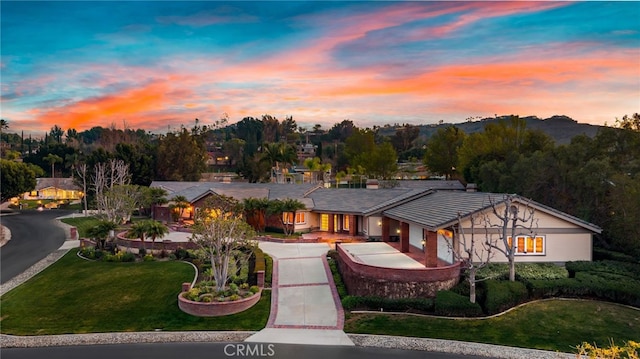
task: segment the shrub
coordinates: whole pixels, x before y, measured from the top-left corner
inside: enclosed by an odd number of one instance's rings
[[[515,306],[527,300],[528,298],[528,290],[522,282],[514,281],[516,282],[506,281],[488,280],[482,283],[486,291],[484,307],[487,314],[495,314]]]
[[[180,247],[176,249],[174,253],[175,257],[180,260],[185,260],[189,258],[189,252],[185,249]]]
[[[488,265],[478,270],[476,276],[477,279],[508,279],[509,268],[507,263],[489,263]]]
[[[198,301],[199,297],[201,292],[199,288],[191,288],[191,289],[183,294],[183,297],[186,299],[193,301]]]
[[[139,254],[140,256],[144,256],[148,253],[147,252],[145,248],[140,248],[139,250]]]
[[[249,288],[249,291],[254,294],[260,291],[260,288],[259,287],[254,285]]]
[[[82,256],[88,259],[96,259],[96,251],[94,247],[85,247],[80,250],[81,257]]]
[[[150,254],[146,254],[143,258],[144,261],[147,262],[151,261],[155,261],[155,259],[152,254],[148,253]]]
[[[337,263],[333,258],[328,258],[328,262],[336,288],[340,298],[345,298],[348,294],[346,287],[343,281],[338,268]]]
[[[611,340],[609,348],[600,348],[593,344],[585,342],[582,343],[576,347],[577,351],[577,358],[589,358],[612,359],[636,359],[640,357],[640,343],[632,341],[625,342],[624,346],[618,346]]]
[[[573,278],[562,278],[564,279],[546,280],[529,280],[526,284],[532,299],[536,299],[554,297],[581,297],[589,295],[589,288],[582,283]]]
[[[409,311],[432,312],[434,308],[434,300],[429,298],[414,298],[392,299],[369,296],[366,297],[352,296],[347,295],[341,300],[343,308],[347,310],[356,310],[354,309],[371,310],[401,311],[405,312]]]
[[[640,282],[625,276],[608,273],[580,272],[576,274],[576,280],[589,289],[589,293],[595,297],[623,304],[631,305],[636,307],[640,306]]]
[[[234,294],[229,297],[230,302],[231,301],[236,301],[242,298],[237,294]]]
[[[516,263],[516,279],[524,281],[531,280],[553,280],[557,279],[568,278],[569,274],[567,270],[564,266],[560,266],[550,263]]]
[[[615,261],[625,262],[638,263],[638,259],[631,255],[623,253],[608,250],[600,248],[594,248],[593,253],[593,257],[594,261],[610,260]]]
[[[471,303],[468,297],[447,290],[437,292],[435,302],[435,314],[443,316],[452,316],[471,317],[480,316],[483,314],[481,306],[477,303]]]
[[[270,256],[266,255],[265,256],[265,265],[266,269],[265,274],[265,285],[266,285],[270,287],[272,283],[273,265],[273,260]]]
[[[568,277],[568,272],[566,268],[550,263],[515,263],[516,280],[550,279],[558,279]],[[491,263],[485,267],[478,270],[477,277],[479,279],[489,279],[504,280],[508,279],[509,267],[507,263]]]
[[[133,253],[129,252],[123,252],[121,251],[122,255],[120,255],[120,261],[125,262],[134,262],[136,259],[135,255]]]
[[[229,285],[229,290],[234,294],[236,294],[238,291],[238,285],[234,284],[236,283],[232,283],[230,284]]]
[[[619,261],[603,260],[604,261],[590,262],[586,261],[568,262],[566,263],[566,267],[571,277],[574,277],[579,272],[585,272],[608,273],[621,275],[640,280],[640,263],[620,262]]]
[[[249,288],[249,284],[245,282],[246,283],[242,283],[239,287],[240,289],[247,290]]]

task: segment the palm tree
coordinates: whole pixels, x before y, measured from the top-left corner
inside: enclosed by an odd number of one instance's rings
[[[267,162],[272,165],[272,169],[275,169],[278,173],[280,169],[280,163],[286,166],[288,164],[293,164],[297,157],[296,151],[292,146],[285,143],[280,142],[278,143],[266,143],[263,147],[261,162]],[[274,182],[273,172],[272,170],[271,177],[271,181]]]
[[[146,238],[150,237],[152,240],[152,250],[154,247],[156,238],[161,238],[168,233],[168,229],[165,225],[158,221],[152,220],[143,220],[133,224],[127,234],[128,238],[140,238],[142,243],[142,248],[145,248],[144,242]]]
[[[51,153],[48,154],[48,155],[43,158],[43,160],[50,163],[51,167],[51,178],[55,178],[55,163],[59,162],[63,162],[63,159],[59,156],[55,154]]]
[[[181,220],[185,209],[186,209],[190,207],[190,203],[185,196],[179,195],[175,196],[170,200],[174,203],[171,206],[172,210],[174,208],[178,208],[179,210],[179,214],[178,221]]]
[[[246,218],[248,223],[252,225],[256,231],[260,232],[264,232],[265,224],[265,215],[269,206],[269,200],[266,198],[253,198],[252,197],[244,199],[243,204],[244,209]]]
[[[144,244],[146,232],[147,230],[146,226],[145,221],[139,221],[141,222],[136,222],[132,225],[127,233],[127,237],[130,238],[140,238],[142,243],[141,248],[145,250],[145,244]]]
[[[331,163],[322,163],[319,157],[315,157],[313,158],[308,158],[304,161],[304,165],[311,173],[311,183],[317,183],[318,173],[323,173],[323,181],[327,181],[324,174],[331,169]]]
[[[103,249],[106,240],[110,235],[111,232],[115,230],[118,226],[114,223],[109,221],[100,221],[98,224],[88,229],[87,233],[89,237],[97,240],[96,243],[99,249]]]
[[[278,199],[270,201],[268,212],[271,214],[277,215],[282,223],[285,236],[289,236],[293,233],[295,229],[295,225],[296,213],[300,210],[306,209],[305,205],[299,201],[295,199],[288,198],[283,200],[278,200]],[[284,213],[291,213],[291,221],[285,220]]]
[[[152,249],[153,247],[156,239],[164,237],[164,235],[168,233],[168,229],[167,226],[158,221],[153,220],[149,220],[148,223],[146,235],[152,239]]]

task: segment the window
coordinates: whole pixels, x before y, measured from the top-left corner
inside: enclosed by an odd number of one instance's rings
[[[350,226],[350,216],[348,215],[344,215],[343,218],[343,229],[345,230],[349,230]]]
[[[328,231],[329,229],[329,225],[328,227],[329,221],[329,215],[327,214],[321,214],[320,221],[320,230],[324,231]]]
[[[545,255],[545,236],[517,236],[514,250],[516,255]],[[511,247],[513,241],[511,235],[508,238],[508,243]]]
[[[296,212],[295,220],[295,224],[302,224],[306,223],[305,214],[304,212]],[[293,221],[293,213],[291,212],[283,212],[283,222],[286,224],[291,224]]]

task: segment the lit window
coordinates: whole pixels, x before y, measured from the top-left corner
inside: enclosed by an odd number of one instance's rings
[[[514,249],[516,255],[545,255],[544,247],[545,249],[545,236],[516,236],[516,245]],[[512,243],[512,237],[508,236],[508,243],[510,247]]]
[[[329,227],[328,225],[329,223],[329,215],[327,214],[321,214],[320,219],[320,230],[324,231],[328,231]]]
[[[349,230],[350,226],[350,216],[348,215],[344,215],[343,220],[343,229],[345,230]]]
[[[302,224],[306,223],[305,213],[303,212],[296,212],[295,220],[295,224]],[[283,212],[283,222],[286,224],[292,224],[293,220],[293,213],[291,212]]]

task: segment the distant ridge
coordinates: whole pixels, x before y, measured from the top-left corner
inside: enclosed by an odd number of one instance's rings
[[[555,115],[546,119],[541,119],[535,116],[520,117],[526,122],[527,129],[541,130],[555,140],[556,144],[568,144],[573,137],[577,135],[584,134],[590,137],[595,137],[600,128],[604,126],[579,123],[575,120],[565,115]],[[447,123],[428,125],[419,125],[420,129],[420,135],[429,138],[436,132],[438,128],[442,128],[453,125],[461,129],[468,134],[483,131],[485,125],[507,119],[511,116],[498,116],[500,117],[485,118],[480,120],[451,124],[453,123]],[[393,135],[395,132],[395,128],[381,128],[381,134],[386,135]],[[391,129],[392,133],[385,133]]]

